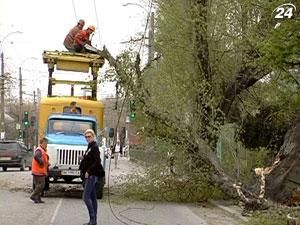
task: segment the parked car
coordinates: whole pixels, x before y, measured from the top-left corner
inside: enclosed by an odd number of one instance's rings
[[[0,140],[0,167],[2,167],[3,171],[7,171],[8,166],[9,167],[19,167],[21,171],[24,171],[27,166],[31,171],[32,151],[32,150],[27,148],[24,144],[24,143],[17,140]]]

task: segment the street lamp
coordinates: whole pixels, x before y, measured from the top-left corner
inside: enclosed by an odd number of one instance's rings
[[[1,113],[0,120],[0,138],[3,139],[5,138],[5,118],[4,101],[4,64],[4,55],[3,51],[2,46],[4,42],[10,35],[15,34],[22,34],[22,32],[20,31],[14,31],[9,33],[1,40],[0,44],[1,52],[1,70],[0,85],[1,103],[0,108]]]
[[[7,37],[13,34],[21,34],[24,32],[18,31],[14,31],[9,33],[5,36],[4,36],[0,42],[1,53],[2,52],[3,54],[2,46]]]
[[[151,63],[154,58],[154,13],[152,10],[152,6],[153,8],[152,1],[150,5],[149,4],[149,9],[147,9],[142,5],[138,3],[126,3],[122,5],[125,6],[138,6],[138,7],[143,9],[147,14],[147,22],[144,33],[144,36],[146,36],[146,32],[148,24],[148,22],[150,23],[149,26],[150,24],[148,31],[148,64],[152,64]],[[140,47],[140,50],[143,43],[145,38],[142,39],[142,43]]]
[[[125,6],[131,6],[129,5],[133,6],[137,6],[143,9],[148,13],[148,9],[147,9],[142,5],[138,3],[126,3],[121,6],[127,7]]]

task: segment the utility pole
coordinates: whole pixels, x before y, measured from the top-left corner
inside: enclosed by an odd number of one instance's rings
[[[0,139],[5,139],[5,112],[4,107],[5,109],[4,100],[5,96],[4,88],[5,84],[4,63],[4,55],[2,46],[7,37],[13,34],[20,34],[23,32],[19,31],[14,31],[9,33],[0,41],[1,55],[1,66],[0,85],[0,93],[1,97],[0,114],[1,112],[0,119]]]
[[[150,25],[148,33],[149,40],[148,47],[148,64],[150,64],[154,58],[154,12],[151,12],[150,21]]]
[[[123,152],[124,150],[125,155],[128,159],[129,161],[130,159],[130,146],[129,139],[130,123],[130,119],[128,113],[126,119],[125,135],[125,146]]]
[[[19,119],[20,129],[23,133],[23,124],[22,120],[23,114],[23,99],[22,95],[23,91],[22,90],[22,70],[20,66],[19,69]]]
[[[1,135],[1,139],[4,139],[5,137],[5,120],[4,103],[4,71],[4,54],[2,51],[1,56],[1,73],[0,82],[1,104],[1,115],[0,119],[1,119],[0,124],[1,130],[0,128]]]
[[[36,121],[34,129],[35,128],[36,141],[35,145],[38,146],[39,146],[39,117],[37,104],[41,103],[40,102],[41,96],[41,92],[39,88],[37,88],[37,100],[35,104],[36,114]]]
[[[37,120],[37,104],[36,95],[36,91],[33,91],[34,103],[34,118],[33,122],[34,120],[33,135],[33,142],[32,140],[33,145],[39,146],[37,144],[37,134],[36,136],[37,131],[36,127],[38,126],[36,126]]]

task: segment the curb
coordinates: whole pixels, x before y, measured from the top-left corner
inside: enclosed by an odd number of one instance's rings
[[[237,218],[245,222],[248,222],[249,221],[248,218],[245,217],[240,214],[242,213],[234,209],[227,206],[223,205],[218,202],[213,200],[209,200],[208,202],[217,207],[223,210]]]

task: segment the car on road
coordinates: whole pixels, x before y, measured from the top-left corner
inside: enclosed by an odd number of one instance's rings
[[[0,140],[0,168],[1,166],[3,171],[7,171],[8,166],[9,167],[19,167],[21,171],[23,171],[28,167],[30,171],[31,170],[32,152],[32,150],[27,148],[23,142],[16,140]]]

